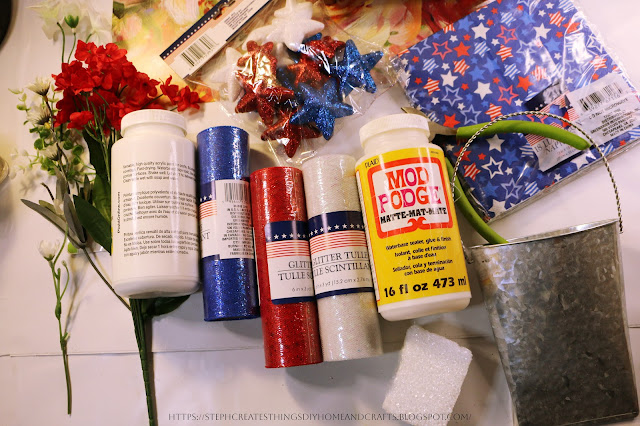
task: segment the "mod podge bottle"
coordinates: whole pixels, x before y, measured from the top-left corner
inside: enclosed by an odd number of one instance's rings
[[[440,147],[429,142],[428,120],[420,115],[400,114],[384,117],[371,121],[360,129],[360,137],[365,155],[356,163],[356,170],[370,256],[379,313],[387,320],[394,321],[464,309],[471,301],[467,273],[443,151]]]
[[[151,109],[132,112],[123,117],[121,127],[123,138],[116,142],[112,149],[112,226],[113,240],[112,257],[114,290],[122,296],[136,298],[183,295],[192,293],[199,288],[199,244],[198,223],[196,213],[195,144],[185,137],[186,123],[182,116],[171,111]]]

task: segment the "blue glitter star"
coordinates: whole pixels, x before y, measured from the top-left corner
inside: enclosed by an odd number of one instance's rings
[[[302,99],[301,95],[297,89],[294,84],[294,78],[291,72],[285,67],[279,67],[276,71],[276,75],[278,80],[282,86],[294,91],[295,99],[287,100],[284,104],[284,106],[294,109],[298,107],[298,105],[302,103]]]
[[[300,97],[303,101],[302,107],[291,117],[290,122],[296,125],[300,125],[314,122],[323,135],[326,140],[329,140],[333,134],[335,119],[353,114],[355,110],[349,105],[343,104],[339,98],[337,88],[337,83],[332,77],[323,86],[320,90],[314,88],[307,84],[301,83],[298,88]]]
[[[319,40],[322,38],[322,34],[321,33],[317,33],[303,40],[303,44],[306,44],[311,41]]]
[[[362,87],[369,93],[375,93],[377,89],[374,81],[370,73],[371,69],[376,65],[383,55],[383,51],[375,51],[361,56],[355,44],[352,40],[347,40],[343,59],[338,64],[330,66],[330,73],[338,77],[339,81],[339,93],[344,96],[347,96],[353,88]]]

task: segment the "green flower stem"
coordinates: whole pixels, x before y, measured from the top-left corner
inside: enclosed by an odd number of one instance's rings
[[[149,354],[147,345],[146,332],[146,323],[142,305],[144,301],[140,299],[130,299],[132,316],[133,318],[135,334],[140,356],[143,377],[145,390],[148,414],[149,426],[156,426],[156,420],[155,406],[154,402],[155,398],[152,375],[153,365],[152,353]]]
[[[76,45],[77,39],[77,35],[74,28],[73,32],[74,36],[74,38],[73,43],[68,56],[67,62],[68,64],[72,56],[74,49]]]
[[[61,321],[60,317],[57,315],[58,319],[59,333],[64,367],[66,384],[67,400],[67,414],[71,416],[72,408],[72,395],[70,374],[69,367],[67,347],[68,334],[65,332],[63,335]]]
[[[68,339],[68,335],[65,331],[63,335],[63,330],[61,316],[61,300],[67,290],[69,281],[69,272],[65,263],[63,262],[67,275],[66,282],[63,290],[60,289],[61,272],[59,267],[56,272],[56,264],[65,246],[67,239],[67,231],[65,234],[64,240],[55,258],[49,259],[48,263],[50,267],[53,279],[54,287],[56,298],[55,316],[58,322],[59,334],[59,339],[62,355],[65,373],[66,390],[67,398],[67,414],[71,416],[72,406],[72,395],[70,374],[69,369],[67,345]]]
[[[489,136],[502,133],[518,133],[533,134],[550,138],[567,144],[579,150],[583,150],[590,147],[589,143],[579,136],[563,129],[541,123],[519,120],[503,120],[497,122],[480,134],[480,136]],[[485,123],[475,125],[462,127],[458,129],[456,135],[457,139],[469,139],[479,130],[487,124]]]
[[[99,276],[111,291],[120,301],[127,309],[131,311],[131,307],[129,305],[122,297],[117,294],[111,285],[108,281],[103,275],[94,263],[85,247],[81,247],[86,257],[93,268]]]
[[[66,35],[63,28],[60,24],[59,22],[55,24],[59,27],[62,34],[62,43],[61,62],[64,63],[65,61],[65,44]]]
[[[455,179],[454,201],[456,205],[462,214],[477,232],[491,244],[503,244],[508,242],[498,234],[490,227],[484,221],[477,213],[467,198],[460,184],[459,179]],[[453,179],[454,175],[453,167],[448,159],[446,160],[447,170],[450,178]]]

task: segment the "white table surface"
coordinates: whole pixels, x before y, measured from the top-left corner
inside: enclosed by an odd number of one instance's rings
[[[53,311],[55,300],[47,264],[36,252],[40,239],[62,239],[54,228],[20,203],[20,198],[45,199],[44,188],[28,188],[22,179],[0,183],[0,425],[143,425],[146,421],[146,408],[139,360],[130,316],[80,258],[73,258],[75,303],[70,331],[70,365],[73,387],[73,416],[66,416],[64,377]],[[196,293],[176,312],[153,321],[153,344],[159,425],[236,424],[231,422],[186,421],[187,414],[240,413],[290,414],[295,413],[382,413],[381,405],[397,365],[405,331],[412,322],[382,323],[385,354],[378,358],[273,370],[264,369],[260,319],[221,323],[202,322],[202,298]],[[512,425],[511,401],[474,273],[471,269],[473,298],[470,307],[462,312],[423,318],[418,323],[473,350],[474,359],[454,411],[471,417],[460,424],[487,425]],[[22,124],[25,115],[15,108],[16,98],[5,89],[25,86],[37,76],[59,72],[59,46],[46,39],[33,12],[25,8],[34,1],[18,1],[8,39],[0,48],[0,118],[0,156],[8,159],[12,150],[32,147],[33,138]],[[496,230],[506,236],[515,237],[615,216],[614,200],[603,165],[515,214],[494,223]],[[630,331],[636,375],[640,370],[640,290],[637,283],[640,276],[640,203],[637,186],[640,181],[640,149],[633,149],[610,162],[620,188],[626,222],[622,245]],[[638,51],[640,8],[635,0],[579,0],[586,15],[601,32],[608,45],[621,60],[635,84],[640,87],[640,58]],[[365,115],[350,119],[322,152],[360,154],[357,129],[372,118],[398,112],[408,102],[397,86],[379,97]],[[238,124],[219,112],[219,105],[210,104],[188,121],[191,135],[211,125]],[[461,219],[463,238],[468,245],[483,242]],[[333,424],[316,420],[302,422],[266,421],[257,424]],[[267,157],[254,154],[252,168],[263,166]],[[110,266],[108,255],[100,254],[98,258],[107,272]],[[399,424],[387,419],[374,424]],[[260,140],[251,141],[259,149]],[[237,424],[256,424],[248,420]],[[346,423],[370,424],[364,421]]]

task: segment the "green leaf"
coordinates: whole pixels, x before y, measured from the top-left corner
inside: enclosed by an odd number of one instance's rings
[[[118,19],[122,19],[125,13],[125,7],[123,3],[122,2],[114,1],[113,4],[113,13]]]
[[[67,223],[63,219],[56,215],[46,208],[28,200],[22,199],[21,201],[28,207],[38,213],[55,226],[63,233],[65,233],[67,228]],[[68,239],[77,247],[82,247],[85,245],[78,241],[75,235],[68,234]]]
[[[86,174],[84,177],[83,190],[84,199],[89,201],[90,197],[91,193],[91,183],[88,176]]]
[[[69,227],[69,231],[77,236],[78,240],[83,243],[86,243],[86,237],[81,223],[78,218],[74,204],[69,194],[65,194],[63,201],[63,210],[65,218]]]
[[[102,147],[102,143],[94,138],[87,132],[83,131],[83,137],[87,144],[89,152],[90,158],[90,162],[93,166],[95,170],[97,175],[102,175],[106,177],[107,175],[106,165],[103,153]]]
[[[41,206],[46,208],[54,214],[58,215],[57,214],[55,210],[55,206],[43,200],[39,200],[38,203]]]
[[[64,200],[64,195],[69,193],[68,186],[68,182],[65,176],[57,168],[55,169],[56,179],[56,199],[60,200]]]
[[[92,198],[93,204],[103,216],[107,221],[111,222],[111,195],[110,186],[107,180],[100,175],[96,175],[93,185],[93,193]]]
[[[174,297],[162,297],[158,298],[146,299],[147,303],[147,306],[143,306],[143,312],[146,317],[151,318],[149,317],[164,315],[174,311],[184,303],[189,297],[189,295],[184,296]]]
[[[76,156],[80,156],[83,153],[84,149],[81,145],[76,145],[76,146],[72,148],[72,154]]]
[[[70,242],[67,246],[67,249],[68,253],[73,254],[77,254],[78,252],[77,248],[71,243]]]
[[[92,205],[87,201],[80,197],[74,195],[75,208],[79,221],[93,239],[106,250],[111,253],[112,238],[110,222]]]

